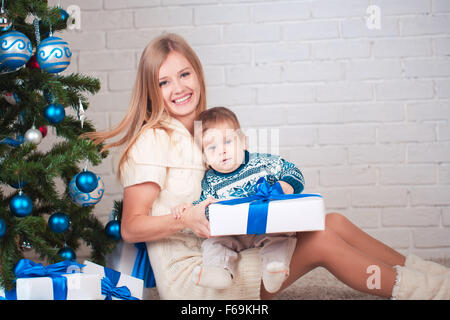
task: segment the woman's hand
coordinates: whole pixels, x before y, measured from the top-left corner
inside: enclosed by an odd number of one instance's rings
[[[208,198],[197,205],[186,208],[186,209],[181,217],[181,220],[185,227],[190,229],[198,236],[204,238],[209,238],[210,236],[209,221],[206,219],[205,212],[206,207],[211,203],[219,201],[213,198]]]

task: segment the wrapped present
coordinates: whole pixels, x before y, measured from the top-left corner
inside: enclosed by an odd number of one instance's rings
[[[102,295],[105,300],[141,300],[143,295],[143,280],[131,276],[94,263],[86,260],[84,261],[83,274],[95,274],[101,276]]]
[[[55,264],[49,265],[45,267],[41,264],[27,259],[22,259],[16,265],[14,269],[16,277],[16,287],[12,290],[4,291],[4,298],[8,300],[102,300],[101,289],[101,276],[92,274],[84,274],[80,273],[81,269],[83,265],[66,260]]]
[[[118,244],[113,252],[107,256],[107,265],[111,268],[120,272],[142,280],[145,288],[151,288],[156,286],[155,278],[153,272],[148,255],[146,243],[142,242],[133,244],[126,243],[122,241],[118,243]]]
[[[284,194],[279,182],[271,186],[264,178],[260,178],[255,186],[256,194],[245,198],[240,198],[216,202],[209,205],[210,234],[213,236],[228,235],[253,234],[277,233],[303,231],[324,230],[325,222],[325,210],[322,196],[318,194]]]

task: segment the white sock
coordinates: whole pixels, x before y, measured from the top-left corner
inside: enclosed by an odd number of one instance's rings
[[[222,267],[210,266],[198,266],[193,270],[192,277],[192,281],[197,285],[204,287],[212,288],[217,289],[224,289],[230,287],[232,284],[232,274],[227,270]]]
[[[266,290],[271,293],[277,292],[281,286],[288,276],[289,272],[289,268],[281,262],[277,261],[274,261],[267,264],[265,269],[263,271],[263,283]]]

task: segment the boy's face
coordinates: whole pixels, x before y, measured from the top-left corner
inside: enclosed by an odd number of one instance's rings
[[[246,143],[245,136],[238,130],[234,129],[232,125],[227,123],[218,124],[204,132],[202,144],[204,156],[207,164],[217,171],[223,173],[229,173],[237,169],[244,161],[245,157]]]

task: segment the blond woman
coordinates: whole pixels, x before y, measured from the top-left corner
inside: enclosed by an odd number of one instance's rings
[[[180,219],[174,220],[170,214],[171,208],[182,203],[190,203],[198,198],[201,192],[201,183],[205,170],[202,160],[201,151],[194,141],[194,120],[199,113],[206,109],[205,81],[201,64],[196,54],[183,38],[174,34],[163,34],[149,43],[142,53],[128,111],[120,123],[112,131],[92,133],[87,136],[98,143],[121,135],[117,141],[107,144],[105,148],[124,146],[118,165],[118,176],[124,188],[121,232],[124,240],[131,243],[146,242],[161,299],[267,299],[273,297],[261,285],[260,259],[257,249],[248,249],[240,252],[234,286],[221,290],[195,286],[190,279],[193,269],[201,264],[201,245],[203,239],[209,237],[209,224],[204,214],[205,208],[214,199],[209,199],[186,210]],[[450,299],[449,273],[447,268],[411,256],[407,258],[364,232],[339,213],[331,213],[326,216],[326,227],[324,231],[297,233],[297,242],[290,265],[290,273],[280,291],[317,266],[323,266],[339,279],[354,289],[388,298]],[[377,266],[380,273],[379,286],[367,286],[369,266]]]

